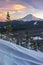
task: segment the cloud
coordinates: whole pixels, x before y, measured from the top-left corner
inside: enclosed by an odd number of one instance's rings
[[[29,11],[34,12],[37,10],[32,6],[28,5],[27,8]]]
[[[16,4],[11,4],[13,5],[9,5],[7,8],[9,9],[7,10],[14,11],[17,13],[20,12],[18,13],[22,13],[28,10],[29,11],[34,12],[36,9],[32,6],[30,5],[26,6],[28,5]]]
[[[34,15],[39,18],[42,18],[43,20],[43,11],[39,11],[39,10],[35,12]]]
[[[8,2],[11,0],[6,0]]]
[[[0,17],[2,17],[2,13],[0,13]]]
[[[18,11],[19,10],[24,10],[26,7],[20,4],[15,4],[14,6],[13,4],[13,9]]]
[[[0,21],[4,21],[5,19],[1,11],[0,13]]]
[[[37,9],[42,10],[43,8],[43,0],[33,0],[32,2],[32,6]]]
[[[35,7],[34,9],[33,7],[29,5],[27,6],[20,4],[10,4],[2,8],[0,8],[0,13],[1,11],[3,16],[2,19],[4,17],[5,20],[6,18],[7,11],[9,11],[9,13],[13,20],[15,18],[20,18],[20,16],[22,16],[26,14],[30,11],[30,12],[34,12],[35,11]],[[14,17],[15,14],[16,17]],[[0,17],[1,17],[1,16],[0,15]]]

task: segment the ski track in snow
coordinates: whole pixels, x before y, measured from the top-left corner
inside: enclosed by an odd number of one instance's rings
[[[0,65],[43,65],[43,52],[31,50],[24,48],[20,46],[7,41],[1,40],[0,38]]]

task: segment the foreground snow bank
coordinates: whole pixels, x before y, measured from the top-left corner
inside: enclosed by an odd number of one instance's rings
[[[38,51],[37,52],[32,50],[29,50],[15,44],[9,43],[11,42],[5,41],[0,39],[0,65],[43,65],[43,53]]]

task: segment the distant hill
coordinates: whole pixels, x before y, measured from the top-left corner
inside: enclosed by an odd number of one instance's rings
[[[26,29],[30,30],[34,29],[32,30],[40,30],[38,29],[42,30],[41,29],[43,30],[43,21],[39,20],[35,21],[35,19],[33,22],[33,20],[29,22],[27,21],[23,22],[25,21],[19,20],[21,21],[16,20],[12,20],[10,23],[12,27],[13,31],[16,30],[25,30],[23,29],[28,30]],[[4,27],[4,30],[6,26],[6,22],[0,22],[0,28],[1,26],[0,30],[2,30]]]

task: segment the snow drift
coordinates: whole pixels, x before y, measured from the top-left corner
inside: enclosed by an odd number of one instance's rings
[[[12,42],[5,41],[0,39],[0,65],[43,65],[43,53],[38,51],[37,52],[32,50],[26,49],[22,47],[15,44],[10,43]]]

